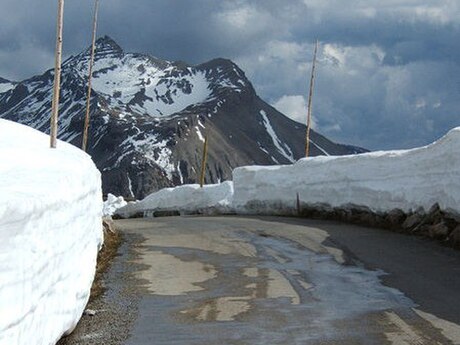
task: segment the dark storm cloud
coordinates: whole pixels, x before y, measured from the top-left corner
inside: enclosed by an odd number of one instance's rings
[[[373,149],[407,147],[426,144],[460,123],[459,109],[460,81],[460,6],[456,0],[425,0],[288,0],[101,0],[99,34],[109,34],[127,51],[144,52],[169,60],[182,60],[196,64],[217,57],[231,58],[245,70],[260,95],[298,121],[304,121],[305,104],[313,43],[317,37],[321,44],[314,112],[317,129],[335,140],[362,145]],[[0,31],[0,76],[18,80],[40,73],[52,66],[55,34],[56,0],[0,0],[2,11]],[[65,0],[64,48],[66,57],[79,52],[89,44],[93,0]]]

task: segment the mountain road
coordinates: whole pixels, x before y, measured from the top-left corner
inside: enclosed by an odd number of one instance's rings
[[[269,217],[188,217],[118,220],[115,225],[122,232],[125,242],[106,277],[107,292],[101,300],[89,306],[97,311],[95,317],[84,316],[77,330],[62,344],[122,344],[127,345],[166,344],[315,344],[460,344],[460,253],[430,241],[382,230],[332,222],[293,218]]]

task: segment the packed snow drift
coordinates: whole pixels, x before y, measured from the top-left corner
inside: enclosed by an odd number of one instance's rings
[[[384,151],[345,156],[324,156],[302,159],[291,165],[265,166],[248,166],[235,169],[233,173],[233,186],[228,182],[218,185],[211,185],[201,189],[195,185],[185,185],[180,187],[164,189],[149,196],[142,201],[130,204],[118,212],[123,216],[130,216],[142,212],[147,216],[156,210],[186,210],[190,213],[196,212],[200,213],[205,208],[219,207],[224,205],[223,212],[233,212],[245,214],[289,214],[297,209],[297,194],[301,205],[324,205],[347,208],[366,207],[375,212],[388,212],[394,209],[410,212],[422,208],[427,211],[436,203],[445,211],[460,214],[460,159],[460,127],[450,131],[447,135],[431,145],[411,150]]]
[[[106,200],[103,205],[103,216],[106,217],[112,216],[115,212],[118,209],[127,205],[127,203],[122,196],[117,197],[114,195],[109,193]]]
[[[437,202],[443,210],[460,213],[460,159],[460,127],[452,130],[444,137],[430,145],[412,150],[384,151],[345,156],[324,156],[302,159],[292,165],[265,167],[250,166],[235,169],[233,175],[235,192],[232,204],[239,213],[283,213],[285,209],[296,209],[298,192],[300,204],[326,204],[333,207],[363,206],[377,212],[386,212],[397,208],[406,212],[422,208],[426,211]]]
[[[101,176],[99,172],[88,155],[70,144],[59,141],[56,149],[50,149],[48,136],[31,128],[12,122],[0,119],[0,192],[2,196],[0,203],[0,344],[39,345],[55,344],[62,335],[73,330],[81,316],[88,300],[95,271],[97,254],[103,239],[101,219],[102,207]]]
[[[200,211],[207,212],[213,210],[224,213],[231,209],[233,192],[233,183],[229,181],[220,184],[210,185],[206,185],[201,188],[198,184],[190,185],[185,185],[173,188],[166,188],[150,195],[141,201],[131,202],[126,206],[118,210],[116,213],[124,217],[130,217],[142,212],[146,216],[151,216],[156,211],[177,211],[183,214],[195,213]]]

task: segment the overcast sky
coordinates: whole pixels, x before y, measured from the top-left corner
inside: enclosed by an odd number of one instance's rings
[[[101,0],[99,34],[112,36],[126,51],[147,53],[169,60],[182,60],[195,64],[217,57],[231,58],[244,70],[261,97],[295,120],[304,122],[306,117],[306,101],[314,42],[317,38],[321,42],[313,111],[316,129],[333,140],[374,149],[407,148],[430,143],[460,123],[460,0],[204,0]],[[1,15],[0,30],[0,77],[18,80],[42,73],[53,65],[57,0],[0,0]],[[93,0],[65,0],[64,43],[65,55],[77,54],[90,43]]]

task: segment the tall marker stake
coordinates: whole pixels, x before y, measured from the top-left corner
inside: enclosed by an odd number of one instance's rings
[[[58,0],[57,30],[56,46],[55,57],[55,66],[54,85],[53,90],[52,109],[50,129],[50,148],[56,148],[57,136],[57,128],[58,118],[59,104],[60,88],[61,72],[62,50],[62,38],[63,24],[64,4],[64,0]]]
[[[92,74],[94,62],[95,46],[96,38],[97,24],[98,8],[99,0],[95,0],[94,16],[93,21],[92,43],[91,54],[89,65],[88,86],[86,106],[86,112],[84,124],[82,144],[82,150],[86,152],[87,146],[88,137],[88,133],[90,118],[90,108],[91,88]]]
[[[208,142],[208,136],[206,135],[204,143],[203,155],[202,159],[202,163],[200,181],[200,187],[202,188],[204,184],[205,180],[205,175],[207,160]]]
[[[310,140],[311,118],[312,114],[312,102],[314,83],[315,75],[316,61],[318,46],[318,41],[317,39],[315,46],[312,68],[310,83],[310,88],[309,92],[308,105],[307,125],[306,140],[306,145],[305,156],[307,157],[309,156]]]

